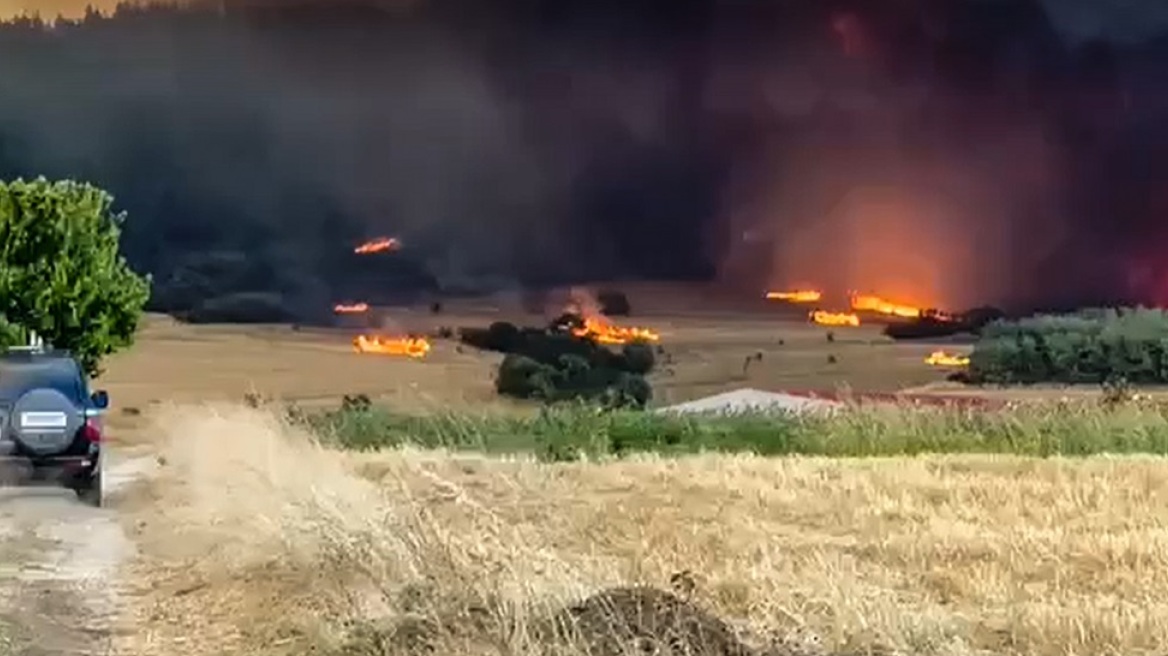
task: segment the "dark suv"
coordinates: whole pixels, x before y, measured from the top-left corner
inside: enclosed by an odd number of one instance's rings
[[[55,484],[74,490],[80,500],[90,505],[102,506],[103,471],[101,454],[102,432],[101,417],[108,405],[108,395],[103,391],[90,393],[84,371],[68,352],[43,350],[38,348],[18,348],[0,352],[0,473],[6,483],[24,484],[30,482]]]

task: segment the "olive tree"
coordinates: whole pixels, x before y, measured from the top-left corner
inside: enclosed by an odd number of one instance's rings
[[[30,181],[0,182],[0,340],[22,339],[30,329],[55,347],[70,350],[91,376],[99,375],[101,358],[131,344],[149,294],[149,278],[136,275],[119,252],[119,242],[125,214],[112,212],[113,196],[95,186],[71,181],[53,182],[40,178]]]

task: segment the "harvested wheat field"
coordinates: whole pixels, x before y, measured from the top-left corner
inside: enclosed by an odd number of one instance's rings
[[[157,477],[116,501],[139,552],[122,579],[130,583],[118,654],[374,655],[441,654],[595,654],[794,655],[805,654],[1005,655],[1162,654],[1168,647],[1168,468],[1155,457],[1032,459],[1002,456],[934,456],[860,460],[713,454],[550,463],[529,455],[506,456],[403,449],[343,453],[317,443],[277,411],[284,403],[334,409],[345,395],[362,395],[398,414],[532,414],[533,406],[498,399],[491,380],[500,358],[442,338],[420,359],[354,352],[356,330],[188,326],[152,316],[133,349],[111,358],[101,384],[114,398],[113,442],[159,456]],[[1009,421],[1031,422],[1001,438],[1043,441],[1051,427],[1077,431],[1071,442],[1107,432],[1107,444],[1155,444],[1165,417],[1151,406],[1108,414],[1090,399],[1099,389],[968,390],[944,381],[948,371],[924,363],[934,345],[893,343],[873,327],[824,329],[778,313],[704,315],[650,311],[627,320],[660,333],[664,362],[651,377],[657,406],[740,388],[970,394],[1010,400],[1074,398],[1056,415],[1020,412],[998,423],[917,421],[886,407],[878,432],[964,430],[991,436]],[[402,309],[382,324],[400,332],[432,333],[442,326],[484,326],[499,318],[536,326],[547,317],[464,306],[437,316]],[[240,405],[245,397],[278,401],[256,409]],[[915,441],[943,446],[929,434]]]
[[[408,450],[357,455],[328,451],[264,411],[221,406],[166,408],[164,464],[148,495],[126,502],[142,554],[132,571],[134,622],[143,629],[122,639],[117,653],[148,654],[328,654],[505,654],[574,653],[553,646],[581,636],[552,629],[565,606],[612,586],[670,587],[726,622],[724,626],[692,609],[687,626],[721,646],[712,653],[1101,654],[1163,653],[1168,641],[1168,468],[1156,459],[1029,460],[1003,457],[943,457],[891,460],[768,459],[709,455],[673,460],[646,457],[617,462],[558,464]],[[628,623],[649,634],[644,594],[615,592],[612,607],[642,611]],[[595,599],[575,611],[586,620],[607,605]],[[618,641],[592,637],[604,654],[613,652]],[[581,621],[585,633],[598,622]]]
[[[147,319],[133,348],[110,357],[100,382],[119,409],[110,419],[115,439],[124,442],[152,442],[155,437],[143,432],[152,408],[167,402],[238,401],[251,394],[306,406],[335,406],[346,394],[363,394],[400,412],[423,414],[459,408],[476,412],[528,412],[531,408],[502,399],[494,392],[494,374],[502,356],[461,346],[456,339],[432,339],[433,348],[423,359],[354,352],[352,341],[361,328],[297,329],[287,326],[191,326],[153,315]],[[1078,398],[1098,397],[1100,388],[1037,387],[1024,389],[974,389],[945,381],[953,369],[928,365],[925,356],[939,348],[961,353],[970,347],[923,342],[897,343],[882,335],[878,326],[832,329],[807,324],[797,313],[775,310],[770,312],[702,314],[663,311],[627,319],[628,323],[650,327],[661,334],[662,363],[650,377],[655,405],[671,405],[745,387],[774,391],[833,392],[843,388],[859,393],[910,392],[915,395],[984,397],[996,400],[1045,400],[1067,396]],[[430,333],[441,327],[486,326],[500,318],[531,326],[547,324],[544,316],[476,307],[454,308],[436,318],[420,308],[387,311],[383,323],[396,331]]]
[[[461,346],[453,339],[433,339],[433,351],[421,359],[354,352],[352,341],[360,328],[294,330],[290,327],[192,326],[154,315],[146,321],[133,348],[111,357],[101,383],[121,409],[132,408],[135,416],[162,402],[237,401],[252,393],[306,405],[337,403],[344,394],[365,394],[398,410],[424,413],[447,407],[512,409],[515,405],[500,400],[493,389],[493,376],[501,356]],[[672,404],[742,387],[778,390],[833,390],[842,384],[859,391],[889,391],[943,381],[950,370],[932,367],[923,361],[935,344],[895,344],[873,327],[851,330],[828,330],[780,313],[714,317],[662,314],[631,318],[629,322],[650,326],[661,334],[661,344],[667,354],[652,379],[656,404]],[[502,318],[524,325],[547,325],[545,316],[479,310],[454,311],[436,318],[419,309],[393,311],[395,330],[425,333],[443,326],[484,326]],[[141,424],[122,414],[114,418],[126,434]]]

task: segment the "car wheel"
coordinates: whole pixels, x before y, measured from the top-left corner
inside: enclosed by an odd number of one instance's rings
[[[103,494],[103,468],[99,466],[89,477],[75,487],[74,490],[77,495],[78,499],[87,505],[94,507],[102,507],[104,501]]]

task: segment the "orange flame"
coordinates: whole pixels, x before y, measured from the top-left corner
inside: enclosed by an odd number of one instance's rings
[[[389,237],[383,237],[368,241],[354,248],[354,253],[359,254],[370,254],[388,251],[395,251],[401,248],[401,243],[398,239]]]
[[[811,303],[818,302],[822,296],[821,292],[813,290],[796,290],[783,292],[771,291],[766,293],[767,300],[780,300],[795,303]]]
[[[930,365],[940,367],[961,367],[969,365],[970,357],[956,354],[950,354],[943,350],[938,350],[933,352],[925,358],[925,362]]]
[[[912,306],[893,303],[874,295],[851,295],[851,308],[856,311],[867,311],[892,316],[911,318],[917,318],[921,316],[923,309]]]
[[[812,322],[820,325],[833,326],[845,326],[858,327],[861,321],[857,315],[849,313],[840,313],[817,310],[810,313],[809,317]]]
[[[660,334],[646,328],[616,326],[603,320],[591,318],[585,318],[583,327],[573,329],[572,332],[576,337],[589,338],[603,344],[623,344],[634,341],[659,342]]]
[[[367,312],[369,309],[369,305],[363,302],[359,303],[353,304],[338,304],[334,306],[334,313],[339,314],[359,314]]]
[[[431,345],[428,340],[422,337],[411,337],[389,338],[376,336],[358,335],[353,341],[356,351],[360,353],[370,353],[388,355],[398,355],[419,358],[425,357],[431,351]]]

